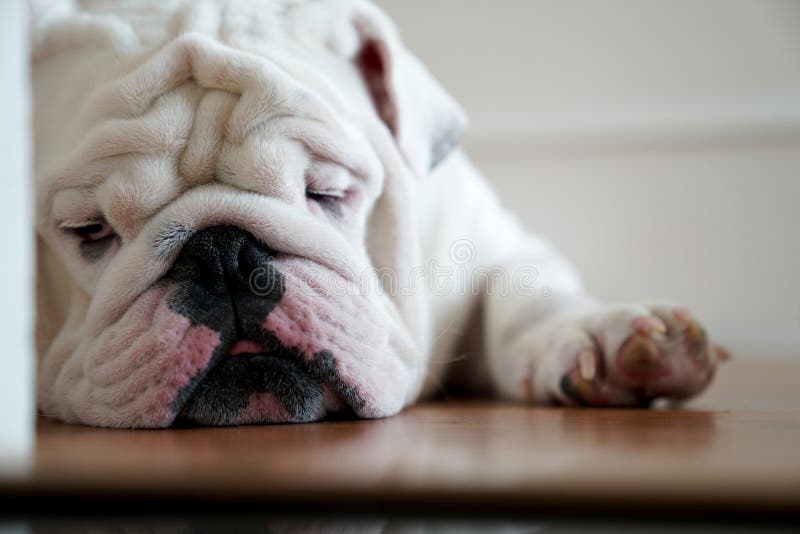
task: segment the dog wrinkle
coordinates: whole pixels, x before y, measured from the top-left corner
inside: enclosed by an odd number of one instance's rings
[[[171,407],[172,401],[177,392],[207,366],[213,348],[219,345],[220,339],[217,332],[201,325],[192,325],[189,320],[169,309],[163,298],[166,286],[150,290],[129,310],[125,318],[109,329],[93,343],[84,373],[94,392],[92,399],[98,417],[118,418],[125,417],[126,425],[154,427],[168,426],[175,416]],[[135,317],[148,320],[131,320]]]

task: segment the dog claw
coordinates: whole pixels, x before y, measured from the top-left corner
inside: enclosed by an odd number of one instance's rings
[[[575,367],[568,373],[563,376],[560,385],[562,393],[579,405],[586,406],[602,406],[608,404],[608,400],[602,390],[602,385],[595,380],[588,380],[584,378],[579,359],[579,365]],[[590,354],[595,355],[587,351],[585,354]]]
[[[712,348],[714,354],[718,362],[726,362],[732,359],[731,353],[726,349],[718,344],[714,344]]]
[[[683,333],[688,352],[693,355],[698,356],[705,354],[707,345],[707,335],[703,327],[698,322],[692,321],[687,324]]]
[[[673,311],[674,318],[680,323],[687,327],[691,325],[694,321],[694,317],[691,311],[685,308],[678,308]]]
[[[597,361],[595,353],[590,350],[588,350],[581,353],[578,357],[579,368],[581,377],[584,381],[590,382],[597,376]]]
[[[660,318],[649,316],[646,316],[635,319],[634,326],[637,331],[643,334],[666,334],[667,330],[666,324]]]

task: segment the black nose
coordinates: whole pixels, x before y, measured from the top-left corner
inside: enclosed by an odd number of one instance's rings
[[[239,228],[231,226],[215,226],[197,232],[184,244],[168,276],[178,281],[190,280],[196,285],[215,295],[227,294],[233,296],[260,294],[269,289],[266,284],[274,270],[272,266],[273,252],[249,233]]]

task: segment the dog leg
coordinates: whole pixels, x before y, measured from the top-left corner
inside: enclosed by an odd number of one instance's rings
[[[462,193],[459,203],[450,203],[448,218],[453,229],[446,237],[438,237],[438,242],[452,242],[459,237],[469,242],[476,265],[459,264],[469,268],[472,279],[482,278],[479,284],[483,315],[485,366],[496,391],[504,397],[544,403],[605,406],[643,406],[658,398],[681,400],[700,392],[712,379],[717,364],[727,353],[711,344],[703,327],[687,310],[678,307],[637,305],[613,306],[600,304],[587,294],[575,270],[565,258],[547,242],[525,233],[514,218],[504,209],[484,180],[465,158],[457,156],[446,165],[447,179],[442,181]],[[439,191],[437,199],[447,195],[447,191]]]

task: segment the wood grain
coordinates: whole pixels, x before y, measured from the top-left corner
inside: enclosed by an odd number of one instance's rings
[[[526,510],[601,509],[624,513],[631,510],[703,510],[795,513],[800,509],[800,363],[771,363],[732,363],[724,367],[710,390],[687,408],[679,410],[616,410],[541,408],[488,401],[440,401],[414,406],[396,417],[373,421],[341,421],[299,425],[177,429],[162,431],[127,431],[96,429],[40,419],[34,473],[21,480],[0,480],[0,496],[113,496],[133,499],[204,499],[219,502],[290,503],[325,503],[358,510],[366,506],[413,505],[424,509],[448,505]]]

